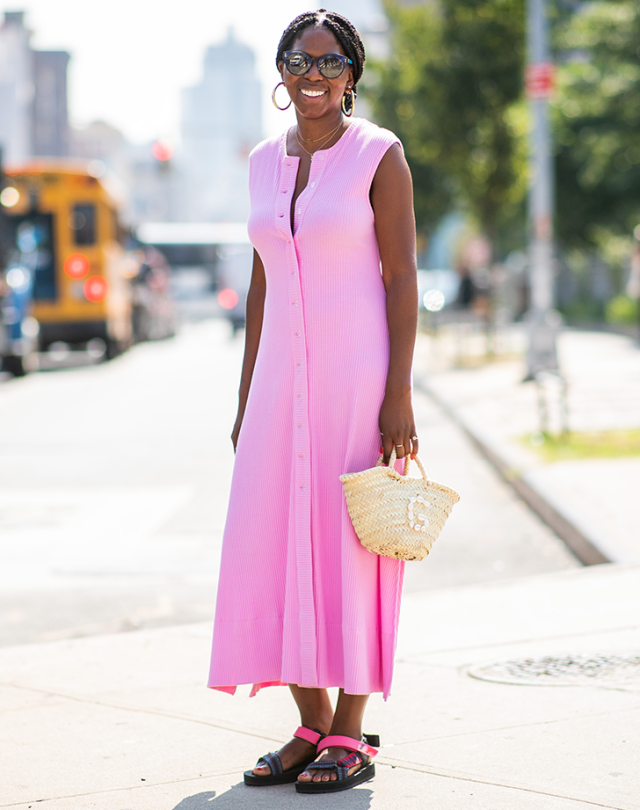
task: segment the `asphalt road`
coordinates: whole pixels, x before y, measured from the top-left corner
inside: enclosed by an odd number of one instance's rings
[[[207,321],[186,325],[175,340],[141,345],[109,363],[44,372],[0,384],[0,646],[212,619],[214,609],[217,566],[233,459],[229,436],[234,417],[243,338],[232,339],[226,322]],[[462,498],[428,560],[407,565],[406,590],[420,591],[566,569],[578,565],[557,538],[533,516],[476,452],[447,416],[420,393],[415,403],[423,460],[431,477],[457,488]]]

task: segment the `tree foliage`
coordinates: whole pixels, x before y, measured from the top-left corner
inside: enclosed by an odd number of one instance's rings
[[[414,178],[418,226],[428,232],[452,207],[468,211],[495,245],[509,232],[524,242],[524,200],[526,196],[529,116],[522,86],[525,52],[525,0],[436,0],[408,6],[387,0],[386,8],[392,27],[390,57],[374,65],[375,81],[368,89],[377,119],[401,136]],[[589,0],[585,2],[550,0],[558,77],[552,111],[556,158],[556,230],[562,245],[571,249],[594,250],[611,266],[621,266],[628,254],[628,238],[640,219],[640,0]]]
[[[446,0],[402,8],[391,0],[385,5],[393,28],[390,59],[374,66],[377,82],[368,89],[378,121],[401,136],[414,178],[418,226],[428,230],[453,206],[467,208],[482,229],[493,240],[521,203],[526,191],[526,111],[521,103],[525,23],[524,0]]]
[[[640,0],[624,0],[624,2],[588,2],[579,7],[577,12],[556,26],[555,43],[559,56],[558,88],[554,102],[554,125],[557,155],[557,231],[561,240],[569,246],[605,248],[615,242],[614,236],[629,235],[640,222]]]

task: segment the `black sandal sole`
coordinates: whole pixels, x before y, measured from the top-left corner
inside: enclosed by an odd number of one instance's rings
[[[342,791],[349,789],[369,780],[375,776],[375,764],[371,763],[361,768],[357,772],[343,780],[338,780],[322,782],[302,782],[296,781],[296,791],[299,793],[330,793]]]

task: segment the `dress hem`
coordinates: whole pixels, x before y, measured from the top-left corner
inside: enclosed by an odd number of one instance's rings
[[[287,686],[290,684],[280,681],[268,681],[264,682],[251,684],[251,691],[248,697],[254,697],[261,689],[274,686]],[[234,696],[238,686],[250,685],[243,683],[230,686],[220,686],[207,684],[207,688]],[[382,689],[375,689],[366,694],[372,694],[382,693],[385,702],[390,695],[390,689],[386,690]],[[337,684],[327,684],[308,688],[323,688],[327,689],[332,688],[345,688]],[[364,694],[366,693],[352,693],[345,690],[345,694]]]

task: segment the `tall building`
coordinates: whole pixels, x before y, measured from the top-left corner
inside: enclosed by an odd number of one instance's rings
[[[367,58],[383,58],[387,55],[388,41],[388,20],[381,0],[336,0],[331,8],[347,17],[357,28],[363,39],[365,46]],[[407,0],[400,0],[401,3]]]
[[[67,69],[69,54],[65,52],[33,51],[30,44],[31,32],[26,28],[23,11],[5,12],[3,22],[0,28],[0,142],[6,162],[22,162],[34,156],[67,156],[68,150]]]
[[[24,27],[24,12],[5,12],[4,21],[0,28],[0,144],[5,162],[22,162],[31,155],[32,141],[32,107],[34,92],[32,53],[30,45],[31,32]]]
[[[61,51],[34,51],[33,56],[33,71],[35,91],[33,102],[33,135],[32,150],[34,155],[47,156],[64,156],[68,155],[69,139],[68,110],[67,103],[67,68],[70,57],[68,53]]]
[[[262,138],[262,117],[259,81],[255,71],[255,55],[249,47],[237,41],[231,28],[225,42],[208,48],[205,55],[202,80],[196,86],[183,90],[181,127],[182,145],[179,164],[182,176],[181,217],[188,221],[242,221],[248,216],[248,154]]]

